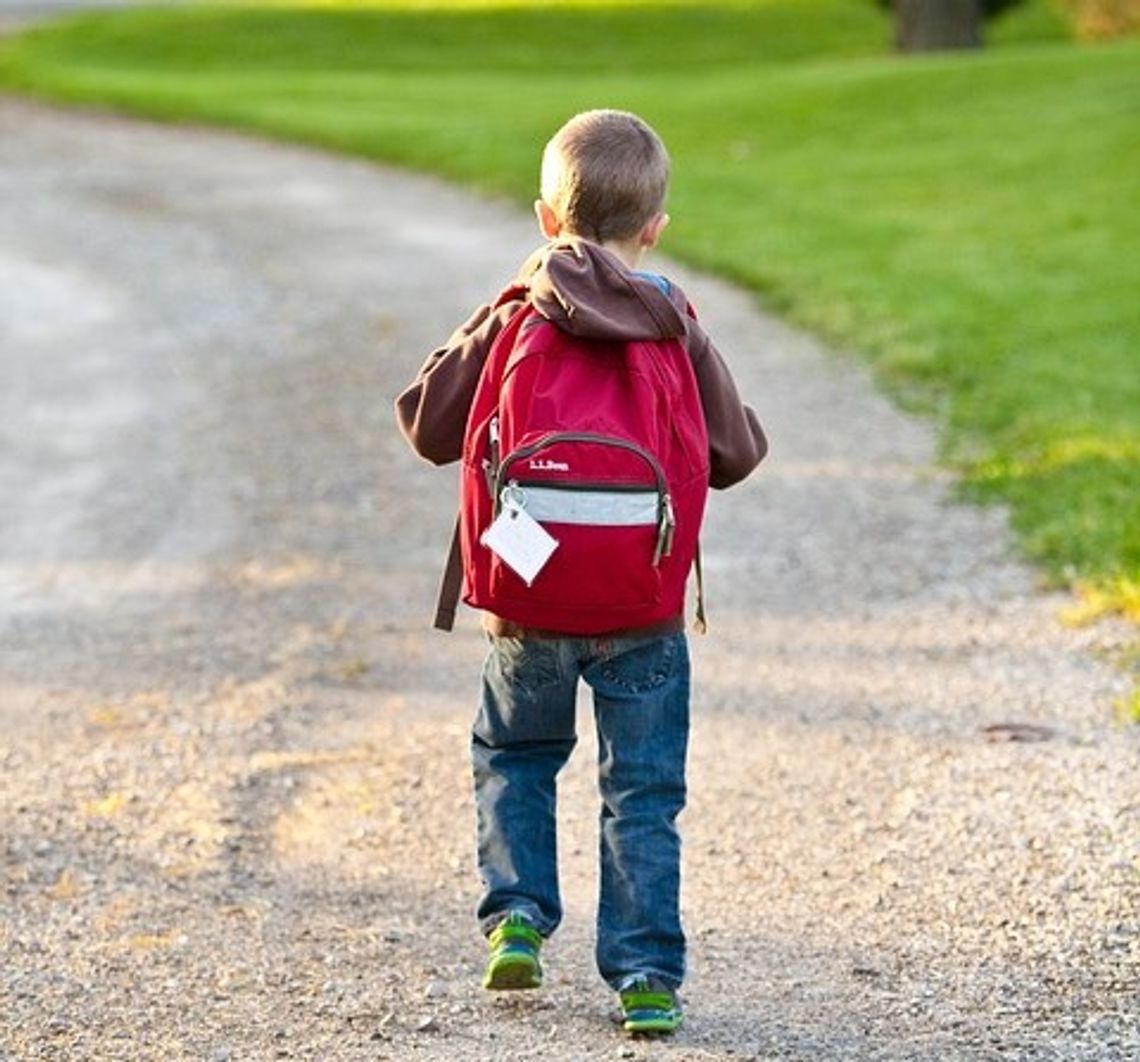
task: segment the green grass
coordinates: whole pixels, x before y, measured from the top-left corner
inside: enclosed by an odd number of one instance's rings
[[[1088,48],[1074,45],[1046,2],[1031,3],[995,26],[986,52],[898,60],[885,52],[889,23],[869,0],[772,0],[750,3],[456,3],[439,10],[423,4],[224,7],[85,15],[0,45],[0,85],[57,99],[117,106],[161,118],[219,122],[430,170],[524,202],[534,197],[538,153],[547,136],[574,110],[604,104],[643,112],[669,143],[676,164],[665,250],[755,288],[770,307],[871,359],[881,381],[903,402],[933,412],[944,426],[944,453],[973,497],[1007,501],[1027,552],[1058,580],[1124,588],[1140,582],[1140,225],[1140,41]],[[820,430],[850,432],[852,451],[859,452],[859,425],[826,424]]]

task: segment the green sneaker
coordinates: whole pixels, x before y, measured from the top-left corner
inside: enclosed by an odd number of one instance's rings
[[[674,992],[659,982],[643,975],[636,975],[627,979],[619,991],[621,1006],[621,1023],[623,1030],[632,1033],[666,1035],[673,1033],[682,1023],[683,1017],[680,1005]]]
[[[542,972],[538,954],[542,944],[542,937],[526,916],[513,910],[491,933],[488,938],[490,953],[482,987],[491,990],[514,990],[539,988],[542,982]]]

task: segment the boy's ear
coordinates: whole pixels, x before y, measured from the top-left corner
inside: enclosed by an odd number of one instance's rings
[[[656,246],[663,232],[670,220],[670,216],[663,212],[654,215],[642,229],[639,239],[640,245],[648,249]]]
[[[548,239],[554,239],[561,234],[561,225],[553,209],[544,201],[540,199],[535,201],[535,212],[538,219],[540,229],[544,237]]]

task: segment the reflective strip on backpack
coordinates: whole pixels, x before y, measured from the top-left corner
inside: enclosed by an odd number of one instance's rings
[[[503,491],[530,516],[537,521],[578,525],[621,526],[656,525],[660,518],[660,497],[656,491],[606,491],[512,485]]]

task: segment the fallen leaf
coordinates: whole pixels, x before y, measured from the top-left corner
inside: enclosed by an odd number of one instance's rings
[[[65,901],[77,897],[82,891],[80,884],[70,869],[65,869],[59,876],[54,884],[46,890],[46,895],[51,899],[57,901]]]
[[[110,818],[120,813],[130,800],[129,796],[121,791],[115,791],[100,800],[87,802],[84,806],[84,811],[89,815],[102,818]]]
[[[1052,728],[1043,725],[1011,722],[1006,722],[988,725],[981,729],[988,742],[1022,742],[1026,743],[1047,741],[1057,736],[1057,732]]]

